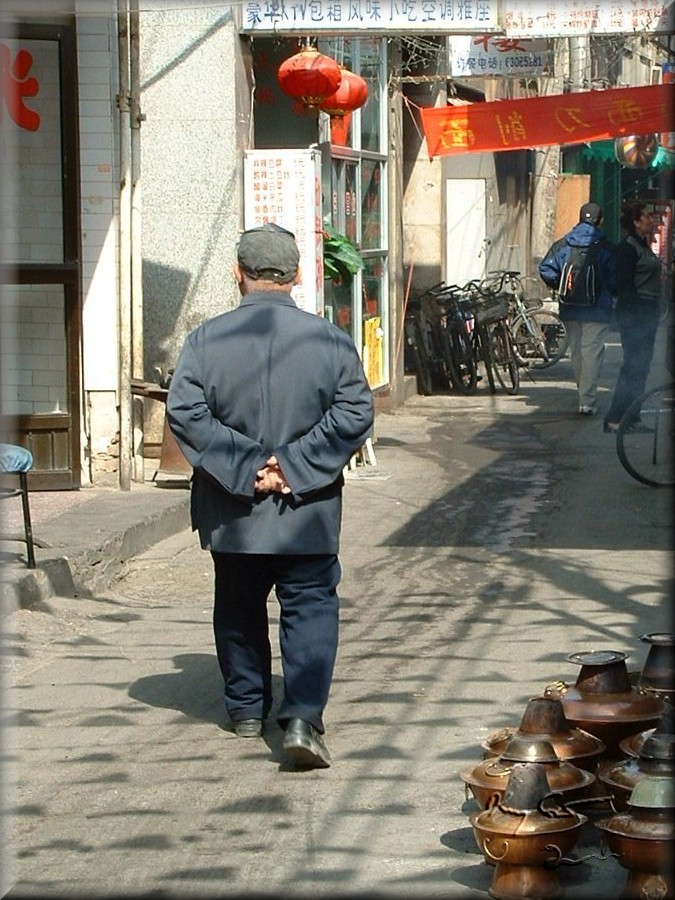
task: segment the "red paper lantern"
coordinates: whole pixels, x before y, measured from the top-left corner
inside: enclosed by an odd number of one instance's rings
[[[332,116],[341,117],[363,106],[368,98],[368,86],[366,81],[360,76],[341,66],[341,79],[340,84],[336,91],[322,101],[319,105],[320,110]]]
[[[317,107],[327,97],[334,93],[340,84],[342,75],[338,63],[329,57],[322,54],[314,47],[308,47],[281,63],[277,75],[280,87],[288,95],[299,100],[308,107]]]

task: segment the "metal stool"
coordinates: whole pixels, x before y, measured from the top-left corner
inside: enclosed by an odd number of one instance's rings
[[[0,499],[21,496],[24,524],[25,538],[15,535],[1,536],[6,540],[24,540],[27,547],[27,562],[28,568],[34,569],[36,566],[27,481],[27,473],[32,468],[33,462],[32,454],[27,449],[14,445],[0,443],[0,477],[4,483],[5,476],[18,476],[19,482],[18,487],[0,483]]]

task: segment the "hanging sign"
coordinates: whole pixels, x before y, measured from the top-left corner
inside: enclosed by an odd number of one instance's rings
[[[448,37],[449,63],[449,72],[452,77],[489,76],[521,77],[525,75],[547,76],[553,74],[554,56],[552,47],[546,39],[514,38],[485,34],[477,36],[463,35]]]
[[[596,0],[509,0],[504,6],[504,25],[507,37],[564,37],[591,34],[630,34],[636,32],[660,33],[673,31],[675,27],[675,8],[670,0],[616,0],[600,2]]]
[[[420,109],[429,157],[475,152],[500,151],[602,140],[617,136],[665,131],[671,126],[675,84],[574,93],[509,101],[480,102],[459,106],[424,108]]]
[[[240,32],[245,33],[271,33],[275,34],[331,32],[340,34],[367,31],[369,35],[392,32],[407,34],[415,32],[430,32],[436,34],[459,33],[483,33],[491,31],[503,31],[498,0],[309,0],[242,0]]]

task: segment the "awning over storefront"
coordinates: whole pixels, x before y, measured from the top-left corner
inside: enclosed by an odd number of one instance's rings
[[[652,86],[572,93],[510,101],[495,101],[459,106],[420,109],[430,159],[436,156],[472,152],[501,151],[602,140],[618,136],[668,131],[671,127],[675,97],[675,83]]]

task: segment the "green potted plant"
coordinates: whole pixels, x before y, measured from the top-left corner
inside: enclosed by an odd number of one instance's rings
[[[324,277],[344,286],[350,286],[354,276],[364,266],[364,262],[359,251],[354,243],[344,235],[338,232],[328,224],[324,222],[323,235],[323,245]]]

